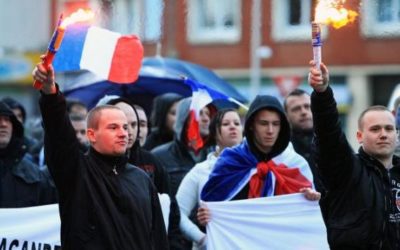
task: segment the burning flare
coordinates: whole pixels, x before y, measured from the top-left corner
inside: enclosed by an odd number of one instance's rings
[[[46,53],[42,59],[42,63],[45,68],[48,69],[54,58],[62,42],[64,36],[65,30],[68,25],[79,22],[88,22],[94,20],[94,13],[90,10],[79,9],[73,13],[68,17],[64,19],[61,14],[57,24],[57,25],[53,34]],[[38,81],[34,81],[33,86],[37,89],[41,89],[44,84]]]
[[[89,9],[85,10],[80,8],[69,16],[65,18],[62,22],[60,26],[60,28],[65,29],[68,25],[79,22],[87,22],[93,20],[95,16],[93,11]]]
[[[351,22],[353,22],[358,15],[358,13],[352,10],[348,10],[344,8],[344,4],[347,0],[319,0],[315,10],[316,11],[315,16],[315,22],[321,24],[332,25],[336,30],[346,25]]]

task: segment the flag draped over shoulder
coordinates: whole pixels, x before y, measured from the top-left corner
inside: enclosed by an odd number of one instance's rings
[[[131,83],[137,80],[141,66],[143,57],[143,47],[138,37],[131,35],[124,35],[94,26],[77,24],[69,26],[66,30],[63,41],[54,60],[53,64],[56,71],[74,71],[83,69],[88,70],[105,80],[117,83]]]
[[[309,201],[301,194],[291,194],[278,196],[244,200],[217,202],[204,202],[212,215],[212,219],[207,225],[207,250],[230,249],[254,249],[305,250],[328,250],[329,246],[327,240],[326,228],[323,221],[319,206],[317,201]]]
[[[200,113],[202,109],[215,100],[229,100],[229,97],[200,83],[190,79],[186,79],[185,83],[191,87],[192,91],[192,100],[190,106],[189,115],[189,119],[187,133],[187,138],[192,148],[197,152],[204,146],[204,142],[200,134],[199,122],[200,118]]]
[[[202,201],[224,201],[232,199],[250,180],[253,176],[257,174],[257,166],[259,163],[255,156],[251,153],[248,143],[245,139],[240,145],[232,148],[226,148],[221,154],[215,165],[213,170],[210,175],[209,179],[202,190],[201,197]],[[275,169],[267,172],[260,191],[262,196],[271,196],[298,192],[301,187],[311,187],[313,182],[312,174],[309,166],[306,160],[294,151],[292,144],[290,142],[286,149],[280,154],[269,161],[268,165],[273,168],[281,168],[282,171]]]

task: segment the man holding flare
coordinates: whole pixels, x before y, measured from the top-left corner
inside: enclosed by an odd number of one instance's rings
[[[50,64],[47,70],[43,64],[38,64],[32,73],[34,80],[42,82],[41,96],[39,102],[42,115],[45,134],[45,157],[59,193],[59,200],[61,223],[61,243],[63,249],[119,249],[168,249],[168,245],[164,223],[156,189],[145,172],[138,168],[127,163],[126,151],[128,142],[127,119],[123,111],[116,107],[106,105],[97,107],[90,111],[87,118],[87,134],[90,144],[89,152],[85,154],[79,150],[79,143],[67,114],[65,98],[54,81],[54,71]]]
[[[329,85],[329,74],[328,69],[321,61],[320,68],[316,68],[316,62],[310,61],[309,84],[314,90],[311,96],[311,106],[314,122],[315,141],[317,150],[315,160],[320,172],[320,176],[327,191],[320,203],[321,209],[327,229],[329,245],[331,249],[400,249],[400,159],[394,155],[397,135],[394,116],[385,106],[372,106],[363,111],[358,120],[357,139],[361,146],[356,154],[352,149],[341,127],[336,103],[332,90]]]

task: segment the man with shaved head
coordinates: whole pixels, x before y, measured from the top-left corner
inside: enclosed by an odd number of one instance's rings
[[[168,249],[168,243],[160,205],[156,189],[147,174],[142,170],[128,163],[126,153],[129,142],[128,121],[124,112],[116,106],[106,105],[97,107],[90,111],[87,118],[87,130],[86,135],[91,146],[86,154],[79,149],[79,143],[67,113],[66,101],[54,81],[54,72],[52,66],[47,70],[39,63],[33,72],[34,79],[43,83],[41,91],[40,104],[45,134],[45,155],[47,163],[59,193],[59,202],[61,222],[61,241],[62,249],[124,250],[133,249]]]
[[[358,123],[357,139],[361,146],[356,154],[353,150],[340,126],[338,111],[332,89],[328,86],[329,76],[327,67],[322,63],[318,70],[312,60],[309,77],[309,83],[314,90],[311,97],[311,107],[313,114],[314,122],[315,140],[317,148],[316,163],[320,171],[320,176],[326,189],[326,194],[320,201],[321,210],[327,227],[328,241],[331,249],[400,249],[400,159],[394,155],[397,136],[395,119],[390,110],[383,106],[371,106],[361,113]]]

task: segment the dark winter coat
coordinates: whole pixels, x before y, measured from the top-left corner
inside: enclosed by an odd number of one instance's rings
[[[313,114],[317,150],[316,163],[320,171],[323,183],[327,190],[326,194],[320,202],[321,209],[327,229],[329,246],[333,249],[400,249],[400,233],[399,229],[400,219],[400,158],[393,157],[393,167],[389,171],[378,161],[360,149],[358,154],[354,153],[341,129],[338,112],[331,87],[324,92],[313,92],[311,99],[311,106]]]
[[[55,188],[51,186],[47,170],[42,170],[35,164],[31,161],[27,154],[27,147],[24,143],[23,130],[23,126],[16,118],[12,112],[4,102],[0,102],[0,115],[9,117],[12,123],[13,131],[11,139],[7,147],[0,150],[0,208],[11,208],[35,206],[49,204],[57,202]]]
[[[196,155],[194,153],[189,147],[185,145],[186,137],[186,125],[188,118],[191,98],[185,98],[178,103],[177,114],[174,130],[175,134],[174,140],[168,143],[158,146],[151,151],[159,160],[160,158],[170,177],[171,194],[175,195],[180,184],[183,178],[190,169],[197,163],[205,160],[210,150],[209,148],[205,147]]]
[[[66,104],[64,96],[60,92],[50,95],[41,95],[40,106],[44,124],[46,160],[58,190],[60,199],[61,235],[62,249],[91,249],[96,250],[105,249],[109,250],[138,249],[168,249],[167,237],[157,193],[153,183],[144,171],[128,163],[128,158],[124,156],[117,157],[102,155],[91,148],[87,154],[83,154],[78,147],[79,143],[66,111]],[[112,169],[116,169],[116,174]]]
[[[313,154],[315,150],[315,145],[313,144],[313,140],[314,134],[313,130],[303,131],[293,130],[292,128],[291,139],[292,145],[296,152],[306,159],[309,165],[313,175],[315,189],[323,195],[325,194],[325,189],[320,178],[320,174],[318,169],[314,161]]]

